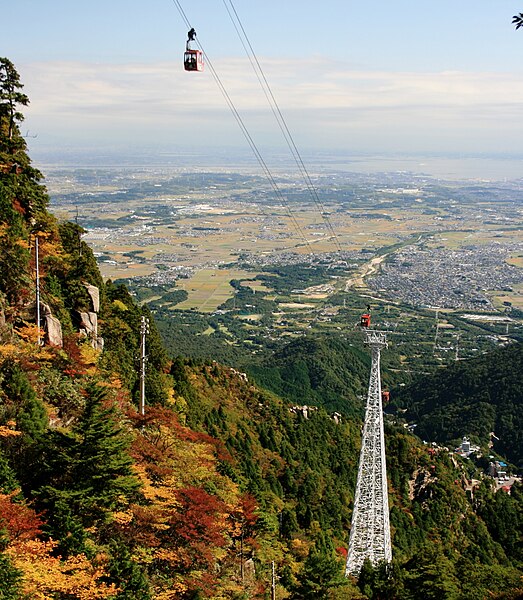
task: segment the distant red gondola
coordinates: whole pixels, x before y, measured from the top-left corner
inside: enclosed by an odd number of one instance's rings
[[[193,27],[188,33],[188,39],[186,43],[186,50],[184,54],[184,69],[187,71],[203,71],[204,68],[203,53],[202,51],[193,49],[190,47],[190,43],[195,41],[196,33]]]
[[[184,67],[186,71],[204,71],[203,53],[198,50],[187,50],[184,54]]]
[[[366,328],[370,327],[371,321],[371,315],[369,314],[363,314],[361,317],[360,323],[361,327],[365,327]]]
[[[382,401],[384,404],[389,402],[390,398],[390,392],[385,390],[383,391],[382,392]]]

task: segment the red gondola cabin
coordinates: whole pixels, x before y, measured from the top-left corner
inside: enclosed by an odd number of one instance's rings
[[[184,54],[184,67],[186,71],[204,71],[203,53],[199,50],[187,49]]]
[[[390,398],[390,392],[385,390],[383,391],[382,392],[382,401],[384,404],[389,402]]]
[[[363,314],[361,317],[360,323],[361,327],[369,328],[371,321],[371,315],[369,314]]]

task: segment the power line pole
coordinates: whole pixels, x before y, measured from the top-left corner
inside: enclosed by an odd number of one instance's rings
[[[146,337],[149,333],[149,319],[142,315],[141,320],[141,325],[140,329],[141,337],[141,357],[140,361],[141,365],[140,372],[140,413],[143,417],[145,414],[145,375],[147,358],[146,355]]]
[[[40,327],[41,323],[40,306],[40,284],[39,261],[39,239],[37,235],[35,235],[35,257],[36,279],[36,310],[37,332],[37,342],[38,346],[41,346],[41,331]]]
[[[455,356],[455,361],[457,362],[459,359],[459,351],[460,333],[458,333],[456,337],[456,341]]]
[[[439,309],[436,309],[435,322],[436,320],[436,330],[433,347],[433,355],[435,355],[436,350],[439,331],[439,322],[438,317]]]
[[[358,575],[366,558],[374,565],[382,561],[389,563],[392,559],[390,531],[383,416],[381,391],[380,358],[381,349],[387,347],[386,335],[382,332],[367,330],[365,344],[371,348],[372,360],[360,457],[346,568],[345,575]]]

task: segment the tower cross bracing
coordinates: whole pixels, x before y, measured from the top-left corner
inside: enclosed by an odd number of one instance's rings
[[[371,349],[372,357],[371,369],[356,488],[346,567],[346,575],[358,575],[366,558],[374,565],[382,561],[390,562],[392,558],[390,531],[385,449],[380,370],[380,349],[387,347],[386,335],[382,332],[367,330],[365,342]]]

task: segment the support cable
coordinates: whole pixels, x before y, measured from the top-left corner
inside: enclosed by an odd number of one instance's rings
[[[270,184],[276,196],[286,211],[298,234],[304,241],[312,254],[313,252],[312,247],[291,210],[288,202],[276,182],[275,179],[247,128],[243,120],[208,56],[205,52],[199,40],[195,41],[202,52],[206,63],[223,96],[233,115],[245,138],[252,150],[258,162]],[[191,25],[181,5],[179,0],[173,0],[174,3],[187,27],[191,30]]]
[[[234,5],[232,0],[222,0],[235,29],[267,100],[289,149],[305,182],[313,201],[326,224],[334,241],[338,251],[342,250],[341,245],[323,204],[321,201],[308,171],[274,95],[247,34]]]

